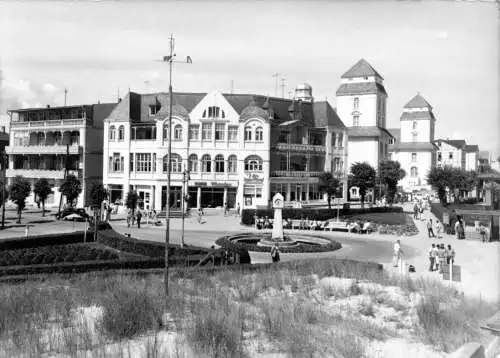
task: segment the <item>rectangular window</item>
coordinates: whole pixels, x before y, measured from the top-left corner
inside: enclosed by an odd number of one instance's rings
[[[207,141],[212,139],[212,135],[211,137],[212,131],[212,124],[210,123],[203,123],[202,126],[202,140]]]
[[[136,153],[136,171],[139,172],[151,172],[151,153]]]
[[[359,117],[360,116],[357,115],[353,116],[353,126],[357,126],[361,125],[359,123]]]
[[[417,133],[412,133],[412,142],[417,142]]]
[[[216,123],[215,126],[215,139],[216,141],[220,141],[224,140],[225,124],[221,123]]]
[[[438,152],[437,156],[437,160],[440,161],[442,161],[442,156],[441,152]]]
[[[199,140],[199,125],[190,125],[189,128],[189,139],[192,140]]]
[[[129,162],[129,171],[132,172],[134,171],[134,153],[130,153]]]
[[[288,170],[288,163],[287,156],[285,155],[281,155],[280,158],[280,170],[284,171]]]
[[[153,115],[157,114],[160,109],[160,106],[158,105],[150,105],[149,108],[149,114],[150,116]]]
[[[331,145],[334,147],[338,146],[337,145],[337,134],[336,132],[332,132],[332,136]]]
[[[453,152],[449,152],[449,158],[450,160],[453,159]]]
[[[122,156],[121,158],[120,153],[113,153],[112,160],[112,172],[121,172],[123,171]]]
[[[412,161],[416,161],[417,159],[417,153],[412,153],[411,156]]]
[[[236,126],[228,126],[228,140],[236,142],[237,141],[238,133],[238,127]]]
[[[337,138],[338,142],[337,140],[337,147],[339,148],[343,148],[343,133],[338,133]]]

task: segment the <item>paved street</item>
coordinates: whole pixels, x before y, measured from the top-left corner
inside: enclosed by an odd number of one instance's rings
[[[420,232],[416,236],[400,238],[407,262],[415,266],[417,271],[414,276],[440,278],[436,272],[427,272],[428,264],[427,252],[431,243],[436,242],[452,245],[456,251],[456,261],[462,268],[462,282],[457,285],[463,289],[466,294],[492,300],[499,298],[500,247],[499,243],[483,243],[476,241],[458,241],[452,236],[446,234],[442,240],[428,238],[424,220],[415,222]],[[380,262],[389,270],[393,269],[391,264],[392,246],[397,237],[392,235],[370,234],[366,235],[338,232],[322,232],[317,234],[333,238],[342,244],[342,249],[334,252],[298,254],[282,254],[282,261],[323,257],[337,257]],[[193,245],[207,247],[213,246],[217,238],[229,233],[246,232],[253,231],[253,228],[246,227],[239,224],[239,218],[234,216],[224,217],[221,209],[207,209],[203,224],[199,224],[195,218],[189,218],[185,220],[185,243]],[[163,242],[165,238],[165,226],[153,226],[149,224],[143,224],[139,230],[136,226],[129,229],[123,217],[113,217],[111,223],[118,233],[130,233],[134,237],[141,239]],[[83,230],[84,224],[78,223],[53,221],[45,223],[37,224],[30,227],[30,234],[34,235],[69,232],[77,230]],[[171,242],[180,244],[181,230],[181,219],[171,219]],[[9,237],[24,236],[25,231],[24,227],[12,227],[0,232],[0,239]],[[269,253],[251,252],[252,263],[271,262]],[[31,212],[23,213],[23,223],[42,220],[41,213]],[[424,219],[434,216],[427,210],[424,214]],[[15,212],[8,212],[9,222],[14,216]],[[45,220],[49,220],[53,217],[48,215]]]

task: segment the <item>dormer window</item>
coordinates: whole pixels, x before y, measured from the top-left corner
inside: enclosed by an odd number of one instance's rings
[[[155,105],[150,105],[149,108],[149,114],[150,116],[155,115],[158,113],[161,108],[161,106],[157,104]]]
[[[225,118],[225,114],[224,110],[220,109],[220,108],[215,106],[211,106],[209,107],[203,111],[202,118]]]

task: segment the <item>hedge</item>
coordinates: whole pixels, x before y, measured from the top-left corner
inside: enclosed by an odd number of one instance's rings
[[[270,252],[271,247],[254,244],[242,243],[230,240],[234,235],[220,237],[216,242],[216,244],[230,251],[248,255],[248,251],[265,252]],[[341,244],[330,239],[320,237],[331,242],[327,245],[304,245],[300,244],[292,247],[280,247],[280,252],[293,253],[318,252],[325,252],[339,250],[342,246]],[[265,237],[262,235],[252,233],[250,234],[241,234],[237,237],[243,237],[246,235],[254,237],[259,236]],[[249,255],[248,258],[250,260]]]
[[[282,210],[282,215],[283,219],[305,219],[322,221],[335,218],[337,214],[337,209],[328,210],[330,209],[298,209],[286,208]],[[400,212],[404,211],[402,207],[385,207],[359,208],[350,209],[346,207],[339,210],[339,216],[362,214],[369,213]],[[254,216],[263,217],[274,218],[274,209],[243,209],[241,216],[241,223],[245,225],[254,225],[255,223]]]
[[[84,242],[84,231],[76,232],[57,234],[41,235],[37,236],[21,237],[6,239],[0,241],[0,251],[9,250],[48,246],[72,244]],[[93,242],[93,232],[87,232],[86,242]]]
[[[161,258],[165,256],[165,243],[143,240],[139,240],[134,238],[130,238],[119,234],[113,229],[109,229],[98,232],[98,242],[115,249],[122,251],[141,255],[154,258]],[[171,245],[169,248],[169,256],[183,256],[205,254],[209,253],[212,250],[203,248],[190,246],[186,246],[183,248],[177,245]]]
[[[46,246],[22,249],[6,250],[0,251],[0,266],[28,265],[41,264],[50,264],[64,262],[93,261],[96,260],[116,260],[119,258],[116,253],[97,247],[84,244],[71,244],[67,245]]]

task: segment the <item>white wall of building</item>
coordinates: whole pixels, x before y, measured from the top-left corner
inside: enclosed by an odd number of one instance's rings
[[[425,142],[429,143],[432,141],[431,136],[431,120],[419,120],[414,120],[416,121],[404,120],[400,121],[401,129],[401,142]],[[416,141],[413,140],[413,133],[417,134],[416,135]]]
[[[465,152],[466,162],[465,169],[469,171],[476,171],[477,169],[477,152],[467,152],[466,154]]]
[[[432,152],[428,151],[420,151],[409,152],[400,152],[394,153],[393,160],[399,161],[401,168],[405,170],[406,176],[397,184],[402,186],[405,191],[416,189],[417,190],[422,189],[427,189],[428,187],[426,178],[428,173],[432,167]],[[412,176],[412,168],[416,168],[417,170],[416,176]]]
[[[441,142],[441,147],[438,148],[437,153],[437,160],[436,164],[439,166],[450,166],[465,169],[465,158],[463,150],[457,148],[448,144],[445,142]],[[441,153],[441,161],[439,159]]]
[[[346,96],[337,96],[337,113],[344,124],[348,127],[353,127],[353,119],[354,115],[359,115],[359,126],[377,126],[377,94],[370,94],[368,95]],[[354,109],[354,98],[359,98],[359,105],[358,109]]]
[[[351,165],[357,162],[367,162],[376,169],[378,168],[379,154],[379,141],[375,138],[370,139],[368,138],[356,138],[352,139],[349,139],[348,158],[348,165],[347,170],[349,174]]]

